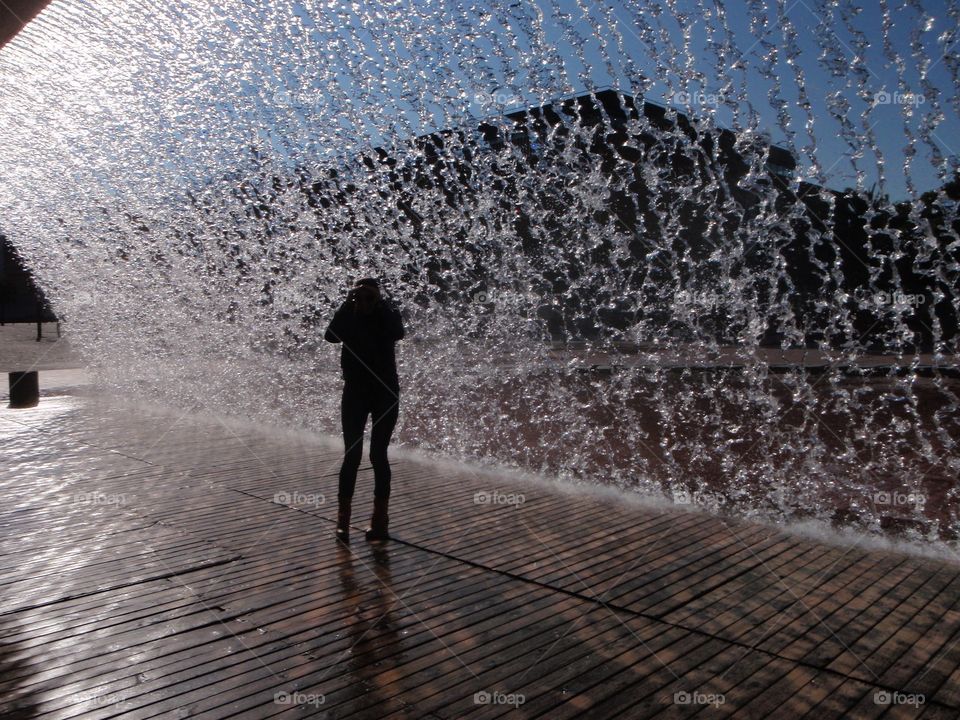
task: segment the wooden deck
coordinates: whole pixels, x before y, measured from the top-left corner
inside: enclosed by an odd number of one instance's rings
[[[960,718],[960,566],[892,554],[818,544],[764,527],[693,513],[658,511],[471,472],[395,459],[390,543],[374,547],[356,531],[350,550],[332,540],[339,451],[318,441],[261,432],[196,415],[104,404],[66,395],[46,397],[36,410],[0,410],[1,646],[0,716],[60,718],[466,718],[515,717],[572,718],[774,717],[793,718]],[[358,485],[354,524],[361,528],[370,512],[371,470],[363,467]],[[498,500],[524,499],[519,506],[479,501],[496,491]]]

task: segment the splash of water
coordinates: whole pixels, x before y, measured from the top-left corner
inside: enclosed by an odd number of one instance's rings
[[[338,429],[336,350],[321,343],[321,332],[350,279],[375,273],[403,308],[411,334],[399,351],[403,393],[399,440],[437,453],[537,470],[570,480],[610,484],[749,516],[820,520],[953,542],[960,527],[954,481],[960,466],[956,369],[958,241],[956,159],[938,138],[957,128],[957,65],[947,51],[956,31],[956,6],[937,17],[916,0],[869,17],[851,0],[823,0],[804,10],[786,3],[636,0],[597,5],[563,0],[469,5],[461,2],[333,4],[309,1],[259,6],[236,2],[105,4],[62,0],[0,53],[0,226],[25,256],[99,379],[115,390],[335,433]],[[846,192],[828,191],[848,174],[855,186]],[[907,194],[892,203],[881,189]]]

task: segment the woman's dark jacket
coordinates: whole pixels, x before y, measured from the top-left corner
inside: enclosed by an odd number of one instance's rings
[[[381,388],[385,385],[396,391],[400,390],[396,366],[394,343],[404,337],[405,331],[399,311],[387,301],[381,299],[370,315],[365,316],[356,311],[353,301],[345,301],[336,312],[324,335],[326,341],[343,343],[341,354],[341,367],[345,382],[349,384],[360,383]]]

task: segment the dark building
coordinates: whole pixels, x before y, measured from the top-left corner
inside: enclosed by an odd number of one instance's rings
[[[414,302],[450,302],[454,307],[507,279],[525,284],[540,301],[536,309],[550,340],[611,337],[642,322],[658,338],[665,332],[679,339],[710,336],[720,344],[738,344],[757,328],[746,328],[747,315],[770,318],[759,342],[771,345],[925,349],[957,337],[955,302],[958,260],[956,216],[942,213],[945,193],[897,205],[853,191],[839,192],[807,183],[792,183],[798,163],[789,151],[757,140],[747,142],[729,130],[707,127],[679,112],[611,90],[602,90],[416,137],[390,149],[376,148],[336,164],[302,167],[286,178],[267,172],[238,186],[249,217],[262,225],[259,242],[276,245],[283,228],[273,202],[278,193],[297,189],[317,214],[316,242],[331,251],[335,262],[348,262],[356,242],[394,243],[410,262],[401,281],[419,290]],[[722,292],[731,273],[739,273],[752,299],[749,313],[741,303],[716,304],[679,317],[670,287]],[[923,295],[925,302],[896,310],[864,303],[864,293]],[[375,221],[367,216],[368,208],[383,205]],[[921,222],[933,229],[935,242],[925,235]],[[483,332],[482,322],[464,332]]]
[[[11,322],[35,322],[38,318],[47,321],[56,320],[42,294],[36,287],[29,272],[25,269],[19,257],[7,239],[0,233],[0,324]],[[48,5],[51,0],[8,0],[0,3],[0,48],[16,35],[22,28]]]
[[[480,123],[475,132],[446,129],[413,140],[415,163],[400,162],[382,149],[363,159],[369,169],[386,168],[397,202],[416,234],[423,230],[415,199],[417,189],[440,190],[448,206],[469,215],[479,193],[490,192],[505,211],[497,232],[519,235],[524,253],[537,258],[548,247],[552,254],[538,280],[545,294],[564,295],[564,307],[543,306],[553,338],[590,337],[637,321],[637,309],[618,311],[616,292],[645,293],[642,313],[652,325],[675,326],[671,304],[655,288],[690,282],[721,285],[723,267],[711,275],[717,248],[736,248],[746,232],[750,241],[738,261],[757,276],[757,306],[770,308],[770,322],[761,342],[768,345],[839,346],[852,342],[876,349],[930,349],[934,343],[957,338],[956,298],[960,249],[954,240],[960,228],[941,211],[956,193],[957,182],[915,201],[892,206],[885,199],[849,190],[841,192],[804,182],[791,184],[798,163],[789,150],[760,142],[742,143],[732,130],[705,128],[680,112],[608,89],[508,114],[501,121]],[[722,344],[736,344],[744,327],[723,304],[701,310],[697,332],[710,333]],[[610,263],[633,264],[621,287],[613,290],[577,276],[578,267]],[[599,165],[607,194],[586,212],[576,207],[586,174]],[[473,182],[475,165],[484,152],[498,155],[492,166],[499,179],[479,190]],[[616,253],[609,236],[612,227],[629,242],[629,257]],[[536,190],[525,205],[510,200],[520,196],[524,179],[534,175]],[[450,282],[441,258],[434,263],[430,279],[442,287]],[[831,320],[843,296],[854,320],[848,325]],[[864,302],[869,297],[912,299],[905,308]],[[792,333],[783,335],[784,297],[795,323]],[[476,273],[483,276],[483,259],[497,248],[476,248]],[[674,252],[671,270],[656,265],[655,254]],[[771,271],[781,275],[772,288],[764,287]],[[935,232],[935,243],[926,235],[925,222]],[[680,336],[691,331],[681,323],[675,329]],[[450,241],[471,244],[468,234]]]
[[[14,248],[4,236],[0,234],[0,324],[8,323],[47,322],[57,321],[42,292],[35,284],[31,274],[24,266]]]
[[[5,0],[0,3],[0,48],[12,38],[50,2],[50,0]]]

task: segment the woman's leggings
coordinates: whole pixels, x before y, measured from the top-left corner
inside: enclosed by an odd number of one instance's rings
[[[349,500],[353,497],[357,473],[362,457],[364,431],[368,414],[373,419],[370,443],[370,460],[374,470],[374,497],[386,499],[390,497],[391,471],[388,460],[387,449],[399,414],[399,390],[386,387],[352,383],[345,383],[342,396],[341,417],[345,451],[344,458],[340,471],[338,493],[340,499]]]

